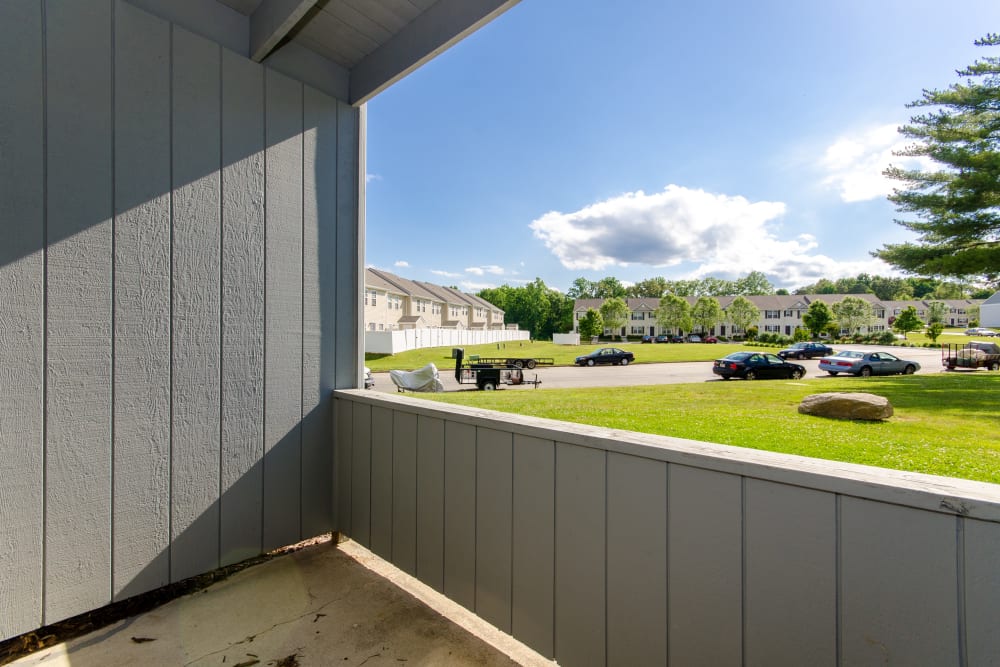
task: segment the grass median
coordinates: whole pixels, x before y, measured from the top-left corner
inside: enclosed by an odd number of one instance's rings
[[[437,401],[593,425],[854,463],[996,483],[1000,483],[1000,425],[995,398],[1000,388],[1000,373],[974,372],[869,378],[827,378],[807,381],[725,382],[626,387],[479,392],[471,391],[418,395]],[[888,398],[896,410],[892,419],[875,423],[840,421],[798,414],[797,407],[804,396],[827,391],[868,392]]]

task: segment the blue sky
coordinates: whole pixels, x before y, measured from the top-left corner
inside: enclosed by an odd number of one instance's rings
[[[879,175],[887,163],[907,164],[890,152],[904,141],[895,129],[912,115],[906,107],[925,88],[945,87],[958,79],[954,71],[991,52],[973,45],[974,38],[1000,30],[1000,2],[969,0],[960,3],[884,0],[707,2],[526,0],[368,103],[366,263],[414,279],[458,286],[467,291],[540,279],[563,291],[579,276],[594,280],[612,274],[627,283],[658,275],[673,279],[713,276],[732,279],[759,269],[778,287],[796,288],[821,277],[893,272],[868,254],[872,249],[913,238],[892,220],[897,215],[885,196],[893,186]]]

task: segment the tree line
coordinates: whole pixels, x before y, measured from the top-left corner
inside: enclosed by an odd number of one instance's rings
[[[507,285],[480,290],[479,296],[505,311],[505,320],[531,332],[535,338],[550,339],[553,334],[573,331],[573,312],[576,299],[601,299],[604,304],[585,315],[578,328],[583,336],[599,335],[605,329],[617,330],[628,322],[629,312],[625,298],[656,298],[659,303],[654,315],[658,325],[669,331],[708,331],[724,321],[743,331],[750,330],[760,317],[759,309],[744,296],[790,293],[786,290],[776,289],[761,272],[752,272],[734,281],[709,278],[694,280],[671,280],[661,277],[648,278],[627,287],[613,275],[594,281],[578,277],[566,293],[546,285],[540,278],[520,287]],[[794,290],[793,294],[875,294],[880,300],[930,300],[931,315],[908,332],[944,319],[942,299],[988,298],[993,292],[966,284],[925,277],[882,277],[862,273],[854,277],[834,280],[824,279]],[[873,320],[870,302],[852,297],[830,307],[820,302],[814,302],[804,317],[805,328],[814,336],[846,329],[853,332],[867,325]],[[724,314],[716,297],[737,296]],[[693,307],[685,297],[698,297]]]

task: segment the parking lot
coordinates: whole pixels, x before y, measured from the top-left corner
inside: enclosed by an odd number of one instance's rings
[[[579,367],[575,366],[539,367],[532,371],[525,371],[525,379],[533,379],[537,373],[542,388],[562,388],[603,387],[711,382],[722,382],[713,372],[710,361],[649,364],[637,363],[625,367],[609,366]],[[918,362],[921,367],[918,374],[943,372],[940,349],[928,348],[914,348],[855,345],[836,345],[834,350],[885,350],[901,358]],[[441,381],[446,391],[477,391],[474,386],[460,385],[454,380],[454,366],[438,368]],[[790,360],[807,368],[805,380],[822,381],[830,376],[818,370],[818,359],[808,360]],[[375,373],[376,391],[395,392],[396,388],[387,373]],[[532,391],[532,386],[505,386],[505,390]],[[581,354],[591,350],[592,346],[581,346]],[[636,351],[637,361],[641,361],[641,348]],[[764,348],[768,352],[777,352],[778,348]]]

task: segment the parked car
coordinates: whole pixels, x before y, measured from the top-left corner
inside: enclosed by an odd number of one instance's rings
[[[868,352],[845,350],[831,356],[821,358],[819,362],[819,369],[825,371],[834,376],[840,373],[847,373],[867,377],[873,375],[902,374],[912,374],[920,369],[920,364],[915,361],[901,359],[890,353],[882,351],[876,352]]]
[[[658,343],[669,343],[671,338],[669,335],[659,335],[655,337],[655,342]]]
[[[696,343],[702,343],[702,339],[699,335],[691,334],[687,336],[687,342]]]
[[[655,336],[649,335],[643,335],[641,341],[643,343],[654,343],[655,341]]]
[[[968,336],[981,336],[992,337],[999,336],[997,332],[991,329],[983,327],[976,327],[968,329],[963,333]]]
[[[686,342],[686,338],[684,336],[678,335],[673,335],[671,336],[670,337],[670,342],[673,343],[682,343]]]
[[[702,338],[702,343],[704,343],[713,344],[718,343],[718,339],[714,336],[707,336]]]
[[[371,371],[369,367],[365,366],[364,369],[364,389],[371,389],[375,387],[375,382]]]
[[[582,366],[593,366],[599,364],[608,364],[625,366],[634,361],[634,353],[611,347],[607,348],[601,348],[586,355],[576,357],[575,364]]]
[[[752,351],[740,351],[714,361],[712,371],[724,380],[730,380],[733,376],[747,380],[785,378],[786,379],[800,379],[805,375],[806,369],[801,365],[785,361],[775,354]]]
[[[810,359],[816,357],[828,356],[834,354],[834,350],[830,347],[822,343],[812,342],[800,342],[778,352],[778,356],[784,359],[792,358],[797,359]]]

